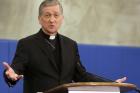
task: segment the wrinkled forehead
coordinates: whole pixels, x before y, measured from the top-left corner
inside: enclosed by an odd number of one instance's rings
[[[52,6],[47,6],[43,8],[42,9],[42,14],[47,13],[54,13],[61,14],[61,9],[60,11],[59,5],[54,5]]]

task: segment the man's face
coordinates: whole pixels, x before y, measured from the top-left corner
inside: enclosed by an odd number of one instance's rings
[[[45,7],[42,9],[42,13],[39,17],[39,22],[41,25],[43,29],[44,30],[49,34],[56,34],[58,30],[61,25],[63,20],[63,16],[60,9],[59,5],[56,5],[52,6]]]

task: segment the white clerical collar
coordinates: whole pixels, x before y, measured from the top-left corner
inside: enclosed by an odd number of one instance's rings
[[[51,35],[49,38],[50,40],[54,40],[56,36],[55,35]]]
[[[43,32],[47,35],[49,35],[49,39],[52,40],[54,40],[56,36],[57,35],[50,35],[45,31],[42,29]]]

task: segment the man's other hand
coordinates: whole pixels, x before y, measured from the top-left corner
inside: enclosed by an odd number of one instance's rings
[[[118,79],[114,82],[121,83],[122,83],[126,81],[127,79],[127,77],[123,77],[123,78]]]

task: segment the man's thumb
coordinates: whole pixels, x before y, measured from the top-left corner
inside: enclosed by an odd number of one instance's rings
[[[6,70],[10,69],[11,68],[9,64],[7,62],[3,62],[3,64]]]

